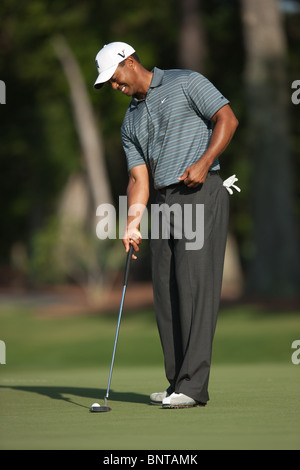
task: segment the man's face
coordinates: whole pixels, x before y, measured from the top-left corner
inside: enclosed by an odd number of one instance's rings
[[[128,96],[134,95],[136,91],[135,81],[135,77],[129,61],[126,60],[125,65],[121,66],[119,65],[116,71],[112,77],[109,82],[114,90],[117,90]]]

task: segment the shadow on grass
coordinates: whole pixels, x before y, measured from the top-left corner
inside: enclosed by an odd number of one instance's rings
[[[106,389],[88,388],[53,386],[0,386],[0,389],[10,389],[12,390],[29,392],[39,394],[55,400],[61,400],[84,408],[88,408],[90,407],[78,403],[65,395],[71,395],[75,397],[91,398],[91,403],[104,400],[104,396],[106,395]],[[110,405],[114,401],[149,404],[149,396],[130,392],[126,393],[120,392],[115,392],[111,389],[109,399]]]

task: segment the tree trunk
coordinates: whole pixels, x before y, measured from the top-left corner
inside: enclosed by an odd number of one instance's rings
[[[244,77],[247,113],[248,142],[247,149],[250,158],[253,163],[253,171],[251,185],[251,196],[253,205],[254,239],[255,251],[250,272],[249,288],[252,293],[270,295],[278,294],[282,296],[295,294],[299,286],[299,256],[293,212],[293,198],[291,156],[289,146],[289,119],[288,110],[290,85],[287,80],[286,65],[287,46],[277,0],[241,0],[241,6],[246,56]]]
[[[96,123],[92,108],[81,72],[77,62],[72,52],[63,36],[55,36],[53,40],[54,49],[63,69],[70,88],[72,105],[76,126],[82,149],[93,203],[93,213],[95,214],[97,206],[104,203],[112,204],[112,198],[109,181],[105,165],[103,145],[100,136],[100,131]]]
[[[73,279],[84,289],[90,302],[97,300],[103,293],[101,289],[106,283],[105,269],[100,261],[100,252],[105,253],[107,245],[102,243],[100,248],[100,241],[96,239],[96,208],[102,204],[112,204],[112,196],[105,164],[103,147],[99,129],[97,125],[84,81],[78,63],[63,36],[55,36],[52,41],[55,52],[61,64],[70,88],[71,96],[71,102],[77,131],[82,150],[83,157],[86,170],[86,174],[71,175],[62,194],[58,211],[60,223],[60,231],[56,246],[56,252],[63,263],[63,267],[69,278]],[[114,218],[107,223],[115,224]]]
[[[180,14],[181,20],[180,29],[179,54],[179,64],[182,68],[194,70],[203,73],[205,66],[205,60],[207,56],[207,49],[204,31],[201,19],[201,5],[199,0],[181,0],[180,5]]]

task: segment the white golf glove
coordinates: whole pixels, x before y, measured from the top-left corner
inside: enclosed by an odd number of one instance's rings
[[[223,182],[223,185],[231,195],[233,194],[233,190],[230,188],[233,188],[237,190],[239,192],[241,192],[241,189],[235,185],[234,184],[237,180],[238,182],[238,178],[236,178],[236,175],[233,175],[227,179]]]

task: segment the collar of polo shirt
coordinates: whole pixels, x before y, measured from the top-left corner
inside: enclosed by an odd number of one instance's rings
[[[156,67],[154,67],[154,69],[150,72],[153,72],[153,75],[152,80],[150,85],[149,90],[152,88],[155,88],[161,85],[162,83],[164,72],[164,71]],[[136,106],[140,103],[144,101],[147,98],[139,100],[134,96],[133,95],[131,105]]]

